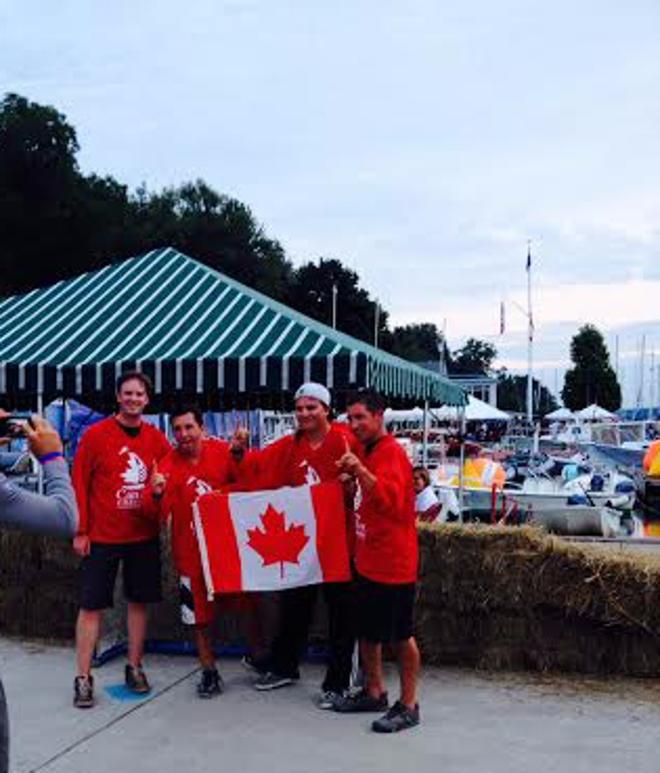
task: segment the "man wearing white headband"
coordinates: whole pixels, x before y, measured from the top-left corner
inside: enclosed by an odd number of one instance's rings
[[[257,455],[257,462],[256,488],[309,485],[339,478],[338,463],[348,448],[357,450],[359,446],[349,427],[329,421],[331,398],[328,389],[320,383],[311,382],[301,385],[294,395],[297,431],[279,440]],[[280,631],[273,644],[270,657],[260,665],[261,674],[255,685],[256,690],[270,690],[289,685],[298,680],[300,656],[306,644],[319,586],[314,585],[282,591]],[[352,623],[352,583],[326,583],[321,586],[328,611],[329,629],[329,662],[318,707],[330,710],[349,687],[355,638]],[[346,524],[351,554],[354,541],[354,529],[352,521]],[[338,518],[347,517],[342,513],[337,513]]]

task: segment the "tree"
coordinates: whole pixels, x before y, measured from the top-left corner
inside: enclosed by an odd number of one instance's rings
[[[453,354],[453,358],[450,364],[450,373],[455,374],[464,374],[487,373],[490,369],[494,360],[497,355],[497,350],[493,344],[473,338],[469,338],[466,342],[463,347],[457,350]]]
[[[577,334],[572,339],[570,349],[571,357],[574,367],[567,371],[562,394],[563,402],[570,410],[579,410],[595,402],[606,410],[615,411],[621,406],[621,389],[615,373],[610,364],[609,353],[602,335],[595,326],[588,324],[580,328]]]
[[[526,413],[527,387],[527,376],[509,374],[505,367],[497,372],[497,404],[500,409],[522,414]],[[533,393],[533,408],[535,414],[545,415],[558,407],[557,401],[552,393],[534,377],[532,381]]]
[[[75,130],[66,121],[64,116],[51,107],[44,107],[15,94],[7,94],[0,104],[0,272],[4,292],[19,291],[30,285],[36,275],[49,277],[49,266],[55,255],[68,254],[75,261],[79,249],[76,216],[79,173],[75,156],[78,146]]]
[[[82,175],[76,159],[79,148],[76,131],[54,107],[40,105],[15,94],[7,94],[0,104],[0,295],[33,289],[158,247],[172,246],[223,273],[329,325],[332,321],[332,287],[337,286],[337,329],[373,344],[377,303],[360,284],[359,276],[336,259],[324,258],[293,269],[280,242],[268,236],[246,204],[218,192],[202,179],[150,193],[144,185],[133,192],[112,176]],[[378,305],[378,346],[417,361],[437,358],[438,331],[435,325],[425,323],[388,330],[388,312]]]
[[[294,270],[288,300],[289,305],[301,312],[328,325],[332,323],[332,290],[334,284],[337,288],[337,328],[343,332],[369,343],[374,343],[374,334],[376,303],[359,283],[359,276],[336,259],[320,258],[318,263],[308,262]],[[379,312],[379,345],[385,347],[387,343],[388,327],[388,313],[381,308]]]
[[[143,190],[133,199],[140,211],[141,231],[139,238],[142,251],[157,246],[170,245],[251,287],[282,301],[286,300],[291,279],[292,268],[280,243],[268,237],[254,217],[249,207],[237,200],[218,193],[201,179],[191,183],[187,183],[176,188],[168,188],[159,193],[149,195]]]
[[[434,323],[414,323],[408,325],[395,327],[391,333],[387,348],[391,353],[414,362],[438,361],[439,347],[442,340],[442,334]]]

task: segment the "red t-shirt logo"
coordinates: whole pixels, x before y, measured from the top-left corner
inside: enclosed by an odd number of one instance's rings
[[[124,483],[117,491],[117,507],[120,509],[139,509],[141,506],[141,493],[144,488],[148,475],[148,470],[146,465],[137,453],[130,451],[127,447],[123,447],[119,452],[120,456],[126,455],[126,468],[119,474]]]

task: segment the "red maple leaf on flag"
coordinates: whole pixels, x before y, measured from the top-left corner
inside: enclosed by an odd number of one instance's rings
[[[262,557],[264,566],[280,563],[280,577],[284,576],[284,562],[297,564],[300,553],[310,539],[305,533],[305,526],[291,524],[285,529],[285,522],[284,513],[279,512],[269,504],[265,512],[261,517],[263,529],[257,528],[247,530],[248,538],[248,545]]]

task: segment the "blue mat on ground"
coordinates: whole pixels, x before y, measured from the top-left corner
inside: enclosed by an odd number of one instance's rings
[[[120,684],[106,686],[104,689],[110,698],[116,701],[123,702],[134,702],[144,700],[149,697],[149,694],[137,694],[129,690],[123,683],[118,683]]]

